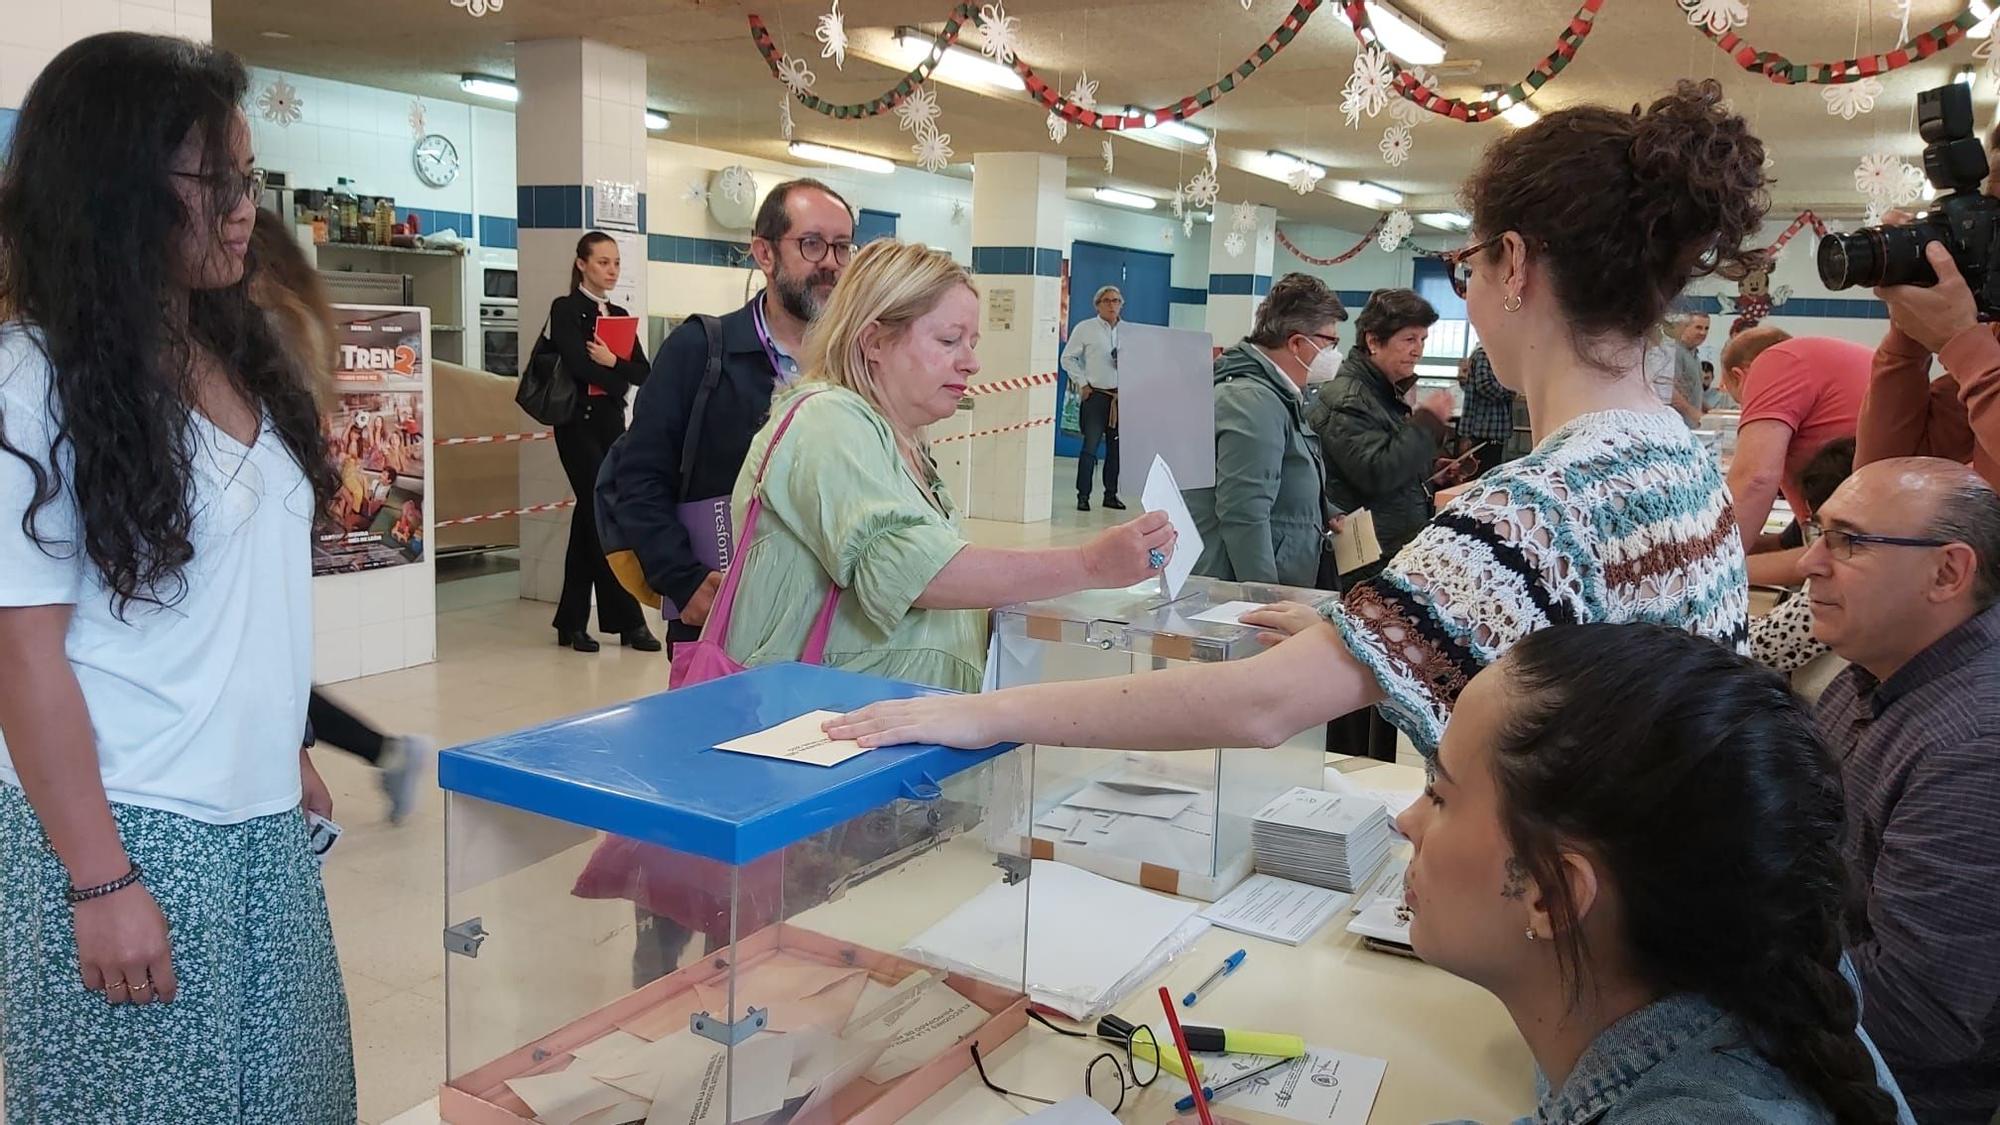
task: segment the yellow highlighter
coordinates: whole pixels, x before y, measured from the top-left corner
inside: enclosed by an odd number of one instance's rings
[[[1284,1059],[1303,1057],[1306,1052],[1306,1046],[1301,1036],[1184,1025],[1182,1029],[1190,1052],[1259,1055]]]

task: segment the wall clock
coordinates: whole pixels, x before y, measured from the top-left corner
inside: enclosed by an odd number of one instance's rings
[[[416,142],[413,155],[414,170],[421,181],[432,188],[442,188],[452,183],[460,171],[460,161],[454,143],[441,134],[432,133],[424,136]]]

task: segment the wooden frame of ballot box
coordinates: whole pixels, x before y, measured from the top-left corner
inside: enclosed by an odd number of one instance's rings
[[[866,969],[873,980],[890,987],[928,968],[920,963],[834,939],[798,926],[780,922],[700,960],[439,1087],[440,1119],[448,1125],[524,1125],[535,1120],[531,1111],[505,1084],[507,1080],[562,1070],[574,1059],[573,1051],[613,1031],[641,1027],[685,1029],[690,1017],[705,1010],[694,990],[699,985],[726,981],[730,974],[777,962]],[[1026,1026],[1028,1003],[1026,996],[958,974],[949,974],[945,984],[989,1013],[978,1032],[961,1040],[929,1062],[890,1083],[876,1085],[859,1078],[838,1093],[823,1111],[795,1119],[793,1125],[833,1122],[882,1125],[898,1121],[971,1067],[969,1044],[988,1055]],[[730,961],[732,949],[741,954],[741,963]]]

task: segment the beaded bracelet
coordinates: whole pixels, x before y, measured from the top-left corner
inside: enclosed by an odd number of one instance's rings
[[[68,904],[74,905],[108,896],[140,881],[143,873],[139,864],[135,860],[126,874],[111,882],[92,887],[79,889],[71,888],[67,893]]]

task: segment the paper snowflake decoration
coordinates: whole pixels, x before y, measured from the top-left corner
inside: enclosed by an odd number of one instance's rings
[[[1098,103],[1097,94],[1099,82],[1088,77],[1087,71],[1081,73],[1066,97],[1069,102],[1083,109],[1094,111]]]
[[[2000,39],[1989,37],[1980,43],[1973,53],[1974,58],[1982,60],[1986,77],[1997,87],[2000,87],[2000,53],[1995,52],[1995,45]]]
[[[1171,212],[1176,219],[1184,217],[1187,211],[1184,185],[1177,185],[1170,201]]]
[[[1409,238],[1413,228],[1413,220],[1408,212],[1399,210],[1389,215],[1384,224],[1378,240],[1378,244],[1384,252],[1393,252]]]
[[[1376,46],[1370,46],[1357,53],[1352,72],[1343,87],[1342,108],[1349,125],[1357,127],[1363,113],[1372,118],[1386,108],[1393,94],[1394,74],[1386,52]]]
[[[916,143],[911,146],[911,150],[918,164],[923,170],[934,173],[940,172],[950,163],[953,153],[950,143],[951,135],[939,132],[934,128],[925,128],[918,133]]]
[[[490,11],[499,12],[504,6],[505,0],[451,0],[452,6],[467,9],[470,15],[476,18],[482,17]]]
[[[1162,243],[1166,246],[1171,247],[1174,242],[1174,238],[1172,226],[1170,225],[1161,229]]]
[[[822,45],[821,58],[832,58],[836,63],[837,69],[844,69],[844,58],[848,43],[843,16],[839,8],[839,0],[833,0],[831,11],[818,18],[815,37]]]
[[[792,98],[788,95],[781,95],[779,101],[780,127],[783,138],[788,142],[793,139],[795,131],[795,124],[792,108]]]
[[[706,184],[698,179],[690,182],[683,190],[681,196],[684,202],[696,204],[706,203],[708,192]]]
[[[811,90],[815,84],[816,77],[804,59],[796,56],[786,55],[779,60],[778,75],[781,82],[796,96],[802,96]]]
[[[1184,236],[1191,238],[1196,219],[1196,213],[1189,209],[1181,218]]]
[[[1893,194],[1901,175],[1896,167],[1902,163],[1899,159],[1882,153],[1873,153],[1863,157],[1854,173],[1855,190],[1872,199],[1884,199]]]
[[[263,119],[285,128],[301,120],[303,104],[295,87],[281,77],[268,84],[260,93],[257,100],[257,106]]]
[[[1385,162],[1391,166],[1400,166],[1408,160],[1413,150],[1413,137],[1410,125],[1404,124],[1395,124],[1386,128],[1379,144],[1379,149]]]
[[[1005,13],[1004,3],[998,1],[981,6],[979,22],[983,32],[982,53],[1003,65],[1012,67],[1018,53],[1019,37],[1019,19]]]
[[[1678,0],[1689,22],[1693,26],[1705,26],[1711,31],[1719,35],[1747,22],[1748,14],[1745,0]]]
[[[1216,138],[1215,134],[1211,133],[1207,144],[1205,152],[1207,171],[1212,178],[1218,171],[1218,155]]]
[[[1103,169],[1106,174],[1113,174],[1115,166],[1115,153],[1111,142],[1108,138],[1101,141],[1101,155],[1103,163]]]
[[[730,165],[719,172],[719,189],[728,201],[735,204],[741,204],[747,202],[754,197],[756,187],[753,175],[747,168],[741,165]]]
[[[1928,183],[1925,173],[1922,169],[1904,160],[1899,170],[1900,178],[1889,198],[1898,207],[1913,205],[1921,198]]]
[[[1315,190],[1325,174],[1323,170],[1312,164],[1301,161],[1293,169],[1287,178],[1287,183],[1295,193],[1303,196],[1311,193]]]
[[[1423,123],[1431,117],[1431,113],[1398,91],[1391,98],[1388,108],[1393,121],[1397,124],[1413,127]],[[1436,90],[1440,80],[1421,66],[1411,66],[1406,71],[1421,88]]]
[[[1231,230],[1235,233],[1248,234],[1256,230],[1259,222],[1255,206],[1246,201],[1232,208]]]
[[[428,133],[427,124],[427,112],[425,104],[419,99],[412,99],[408,113],[408,121],[413,138],[420,139]]]
[[[1219,198],[1219,183],[1213,169],[1197,170],[1186,184],[1188,207],[1197,210],[1212,208]]]
[[[1880,225],[1884,220],[1887,209],[1887,204],[1878,199],[1870,203],[1863,217],[1863,225],[1872,226]]]
[[[1231,231],[1224,240],[1224,249],[1231,258],[1239,258],[1247,247],[1247,240],[1244,234],[1238,231]]]
[[[1910,38],[1909,25],[1912,5],[1911,0],[1893,0],[1892,9],[1900,19],[1897,45],[1906,44]]]
[[[920,133],[927,128],[934,128],[939,115],[939,108],[935,92],[926,85],[919,85],[895,107],[899,129]]]
[[[1858,115],[1871,112],[1878,98],[1884,91],[1884,83],[1873,77],[1865,77],[1853,82],[1824,86],[1821,91],[1828,113],[1850,121]]]
[[[953,201],[949,219],[950,224],[954,226],[962,225],[968,213],[968,209],[965,202],[958,200]]]
[[[1046,126],[1050,137],[1053,142],[1059,144],[1065,140],[1069,129],[1069,124],[1066,118],[1059,114],[1052,111],[1047,115]]]

